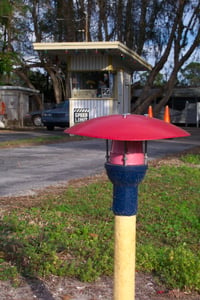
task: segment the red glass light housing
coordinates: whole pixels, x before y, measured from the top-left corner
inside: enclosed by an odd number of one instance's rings
[[[139,141],[152,140],[172,138],[189,136],[190,134],[186,131],[176,126],[171,124],[155,118],[151,118],[147,116],[130,114],[126,114],[122,115],[118,114],[119,115],[112,115],[100,117],[92,119],[86,121],[73,126],[65,130],[65,133],[76,135],[85,136],[96,138],[115,140],[132,141]]]

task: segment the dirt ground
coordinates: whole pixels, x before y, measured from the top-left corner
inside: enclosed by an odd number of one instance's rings
[[[46,280],[34,279],[36,280],[23,280],[22,278],[21,286],[17,288],[12,287],[9,282],[0,282],[0,299],[3,300],[57,300],[111,300],[113,291],[113,280],[110,278],[102,278],[94,283],[84,283],[68,278],[61,278],[53,276]],[[164,287],[158,286],[151,275],[147,275],[140,273],[136,275],[136,300],[165,300],[169,299],[174,300],[180,299],[187,300],[200,300],[200,295],[181,292],[178,290],[167,291]]]
[[[44,279],[34,279],[21,278],[19,287],[16,288],[12,286],[11,282],[7,281],[0,281],[0,300],[36,300],[34,299],[43,300],[96,300],[100,299],[105,300],[111,300],[113,292],[113,279],[108,277],[102,278],[93,283],[84,283],[74,279],[62,277],[51,276],[51,277]],[[153,275],[136,272],[136,293],[135,300],[169,300],[167,299],[175,300],[179,299],[188,300],[200,300],[200,295],[195,293],[189,293],[176,290],[167,290],[166,287],[159,285]],[[23,206],[30,207],[37,202],[39,203],[41,196],[47,193],[47,191],[39,191],[37,198],[30,197],[0,198],[1,216],[6,212]],[[74,180],[69,183],[78,187],[91,181],[103,179],[105,178],[105,174],[78,180]],[[170,157],[165,159],[154,161],[152,164],[159,166],[161,164],[179,164],[181,163],[177,156],[175,157]],[[50,192],[56,194],[61,192],[66,186],[61,187],[52,187]],[[199,149],[197,151],[199,154]]]

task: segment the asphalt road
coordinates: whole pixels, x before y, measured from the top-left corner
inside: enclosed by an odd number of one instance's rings
[[[36,193],[38,189],[55,185],[65,184],[69,179],[80,178],[100,173],[104,170],[105,154],[105,140],[95,139],[93,140],[75,141],[71,142],[38,146],[32,147],[13,148],[5,149],[0,149],[0,197],[10,196],[29,195]],[[179,152],[196,146],[200,146],[200,129],[195,128],[186,129],[192,133],[191,137],[173,139],[158,141],[152,141],[148,143],[148,155],[150,160],[170,154]],[[63,131],[61,130],[51,133],[44,130],[29,132],[0,132],[0,140],[18,139],[33,136],[52,134],[57,134],[62,135]]]

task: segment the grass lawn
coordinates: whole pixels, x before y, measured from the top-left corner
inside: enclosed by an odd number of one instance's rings
[[[35,137],[24,139],[19,139],[11,140],[0,142],[0,149],[3,148],[17,147],[30,146],[35,146],[45,144],[60,143],[72,141],[77,140],[89,139],[85,137],[75,136],[70,136],[66,134],[65,136],[59,136],[55,134],[55,135],[48,136],[44,137],[43,136],[39,137]]]
[[[40,195],[40,201],[34,203],[34,197],[28,208],[20,204],[15,210],[7,209],[2,213],[0,229],[0,280],[11,279],[16,283],[19,274],[26,276],[37,276],[42,277],[51,274],[74,277],[84,281],[92,281],[103,275],[113,276],[113,242],[114,218],[111,208],[112,204],[112,185],[104,176],[90,183],[70,186],[61,192]],[[170,288],[177,288],[200,292],[200,207],[199,203],[200,197],[200,148],[195,154],[191,153],[167,160],[151,163],[144,181],[139,185],[139,209],[137,217],[137,255],[136,270],[146,272],[153,272],[157,278]]]

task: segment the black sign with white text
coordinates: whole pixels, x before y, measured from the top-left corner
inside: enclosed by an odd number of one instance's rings
[[[74,108],[74,123],[78,123],[83,122],[87,120],[89,120],[89,109],[87,108]]]

